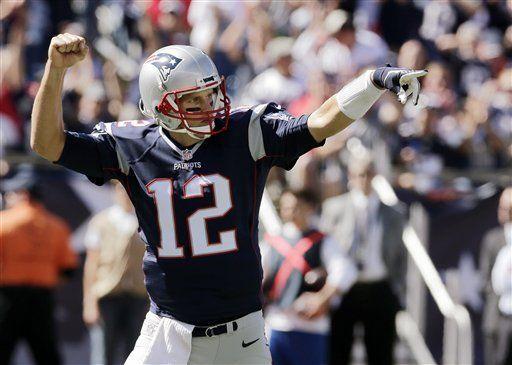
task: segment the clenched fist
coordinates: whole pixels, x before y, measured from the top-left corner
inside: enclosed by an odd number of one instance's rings
[[[65,33],[52,38],[48,52],[48,58],[51,62],[53,67],[62,68],[66,68],[70,67],[84,59],[88,52],[88,46],[87,46],[84,38],[76,35]]]

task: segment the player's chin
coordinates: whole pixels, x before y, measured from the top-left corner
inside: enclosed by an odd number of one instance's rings
[[[192,123],[194,124],[189,124],[189,129],[193,132],[195,132],[201,134],[200,130],[208,130],[210,126],[211,125],[212,125],[213,128],[213,124],[212,124],[210,124],[208,120],[203,120],[205,121],[197,122]]]
[[[201,120],[197,120],[187,120],[187,125],[188,123],[189,128],[193,129],[195,128],[199,128],[203,127],[208,126],[209,122],[208,119]]]

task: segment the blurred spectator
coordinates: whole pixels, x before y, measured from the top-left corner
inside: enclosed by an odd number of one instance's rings
[[[143,272],[140,264],[146,246],[140,239],[137,230],[138,226],[133,207],[125,191],[119,183],[114,183],[116,204],[94,216],[89,223],[86,235],[84,239],[87,250],[83,282],[84,287],[83,310],[83,320],[91,329],[91,364],[105,363],[110,365],[120,363],[127,358],[134,346],[141,326],[148,309],[148,302],[144,282]]]
[[[510,271],[504,275],[501,272],[500,264],[496,267],[498,252],[502,255],[502,265],[506,264],[503,257],[512,244],[512,187],[507,187],[502,193],[499,201],[498,214],[498,220],[501,226],[489,231],[485,236],[481,247],[480,260],[480,271],[485,283],[485,306],[483,314],[482,327],[484,335],[484,346],[485,364],[491,365],[500,364],[506,355],[505,351],[507,347],[507,338],[510,334],[510,326],[510,318],[501,318],[509,316],[512,312],[506,313],[512,308],[506,308],[512,303],[510,297],[505,296],[505,291],[510,289],[512,277]]]
[[[483,101],[473,97],[468,97],[465,102],[463,111],[461,116],[470,146],[469,146],[471,162],[471,167],[482,168],[492,168],[499,167],[502,161],[506,160],[505,153],[505,149],[501,139],[496,134],[490,118],[488,105]]]
[[[436,46],[446,59],[450,62],[452,71],[455,71],[456,81],[458,82],[460,91],[465,94],[469,94],[478,92],[481,85],[492,76],[491,71],[495,73],[494,69],[503,67],[503,63],[499,61],[503,51],[500,41],[501,36],[497,33],[493,31],[483,29],[478,23],[471,21],[467,21],[459,26],[455,34],[447,34],[436,39]],[[497,60],[500,65],[495,65]]]
[[[41,193],[37,175],[31,166],[23,165],[11,179],[2,181],[5,195],[6,210],[0,212],[0,252],[2,253],[0,265],[0,364],[9,364],[13,353],[20,340],[27,340],[36,364],[61,364],[61,359],[58,347],[54,318],[54,290],[62,277],[69,277],[77,266],[77,258],[70,245],[70,230],[67,224],[60,218],[47,211],[39,201]]]
[[[266,235],[263,244],[262,260],[264,271],[264,290],[267,294],[266,322],[271,329],[270,338],[270,347],[273,363],[277,365],[288,364],[325,364],[327,360],[329,321],[328,314],[330,301],[334,297],[347,291],[354,282],[356,275],[355,267],[344,255],[339,244],[316,229],[315,216],[318,203],[315,195],[307,190],[300,191],[287,191],[282,194],[280,201],[280,215],[284,225],[280,235]]]
[[[266,56],[270,61],[272,66],[254,78],[246,87],[242,100],[243,104],[253,105],[258,104],[270,99],[283,106],[286,107],[294,100],[298,98],[303,94],[305,90],[302,84],[293,73],[292,66],[292,58],[291,53],[294,39],[286,37],[278,37],[271,40],[266,47]]]
[[[487,103],[489,121],[484,125],[492,137],[487,142],[492,144],[492,148],[495,152],[495,167],[502,167],[509,166],[512,159],[512,64],[501,71],[496,80],[489,83],[489,88],[483,88],[482,95]]]
[[[488,26],[499,29],[503,34],[512,22],[512,4],[508,1],[493,0],[489,0],[484,3],[489,17]],[[507,12],[507,6],[509,10]]]
[[[358,28],[370,30],[377,31],[379,24],[379,19],[378,19],[381,7],[381,3],[372,1],[357,1],[356,5],[356,9],[354,11],[354,22]]]
[[[105,90],[101,82],[97,80],[89,84],[87,90],[81,95],[78,106],[78,121],[83,124],[87,124],[93,126],[101,121],[110,121],[115,119],[108,113],[108,101],[106,97]]]
[[[229,23],[238,16],[244,14],[245,3],[241,1],[227,2],[204,1],[200,0],[191,0],[188,11],[187,20],[191,27],[190,38],[190,45],[197,47],[203,50],[208,54],[213,55],[217,45],[216,43],[220,35],[227,27]]]
[[[499,297],[498,303],[500,319],[498,333],[497,351],[496,356],[499,364],[505,365],[512,363],[512,242],[510,238],[511,233],[509,228],[506,232],[507,240],[507,245],[501,248],[496,259],[492,272],[492,286],[495,292]]]
[[[383,65],[388,61],[388,48],[385,42],[376,33],[362,29],[356,29],[353,20],[349,14],[342,10],[333,10],[326,18],[324,24],[326,32],[330,35],[329,39],[319,52],[320,57],[324,71],[340,75],[342,82],[346,82],[361,70],[370,66]]]
[[[425,40],[436,41],[441,36],[450,33],[455,25],[456,21],[456,12],[449,0],[441,0],[433,2],[427,2],[424,9],[422,24],[420,30],[421,35]]]
[[[333,75],[318,71],[316,72],[311,72],[308,78],[307,89],[305,93],[301,97],[296,99],[289,105],[288,110],[292,115],[298,116],[311,113],[323,104],[323,102],[336,92],[337,83],[333,79]]]
[[[382,36],[390,48],[395,51],[407,40],[418,37],[418,32],[422,19],[422,13],[415,1],[407,0],[389,0],[382,2],[380,13],[379,23]],[[400,18],[400,22],[396,20]]]
[[[153,0],[147,9],[147,14],[151,20],[151,24],[161,41],[161,45],[158,46],[147,54],[151,54],[155,50],[166,44],[181,44],[188,43],[188,33],[187,14],[190,14],[187,1],[179,0]]]
[[[10,26],[6,33],[6,43],[2,42],[0,49],[0,55],[2,67],[0,69],[0,131],[0,150],[15,148],[21,144],[24,136],[22,115],[17,103],[23,96],[23,91],[26,75],[25,68],[25,59],[23,51],[26,45],[26,6],[21,2],[10,2],[10,6],[2,7],[3,16],[2,23],[10,23]]]
[[[401,234],[405,223],[405,217],[401,206],[389,206],[382,203],[378,195],[373,189],[371,183],[376,172],[371,159],[353,157],[348,167],[349,175],[349,193],[328,199],[324,202],[321,220],[323,229],[334,236],[351,258],[357,263],[358,271],[357,281],[343,297],[340,306],[333,312],[331,335],[331,364],[350,364],[355,325],[362,322],[368,364],[392,364],[394,344],[396,339],[395,316],[404,298],[406,266],[406,256]]]
[[[429,72],[425,77],[423,81],[422,88],[424,96],[426,99],[425,103],[430,108],[436,108],[441,109],[445,112],[449,112],[454,110],[457,97],[453,85],[454,81],[451,72],[445,64],[437,62],[434,62],[427,64],[426,68]]]
[[[246,18],[247,22],[247,48],[246,52],[252,68],[256,74],[258,74],[265,70],[269,65],[269,60],[266,54],[266,47],[269,42],[274,36],[273,26],[266,12],[259,6],[253,6],[247,10]]]
[[[427,56],[426,51],[423,45],[417,40],[407,40],[400,48],[397,59],[397,65],[400,67],[404,67],[412,69],[426,69]]]

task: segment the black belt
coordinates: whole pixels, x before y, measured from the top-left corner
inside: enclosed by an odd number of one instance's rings
[[[192,337],[210,337],[224,334],[228,332],[228,324],[222,324],[220,325],[207,327],[195,326],[192,332]],[[239,328],[237,322],[233,321],[232,323],[233,327],[233,331],[235,331]]]

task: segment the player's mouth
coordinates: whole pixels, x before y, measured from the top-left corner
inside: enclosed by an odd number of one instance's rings
[[[193,127],[200,127],[205,126],[209,124],[209,119],[205,119],[201,120],[196,119],[195,118]],[[203,110],[201,108],[197,107],[189,107],[191,108],[187,108],[184,110],[188,113],[196,113],[203,112]],[[189,123],[190,125],[190,120]]]

